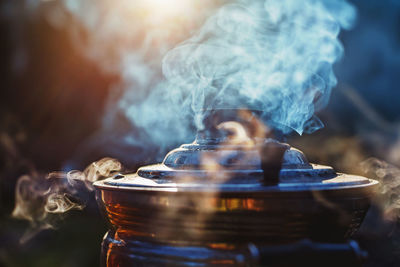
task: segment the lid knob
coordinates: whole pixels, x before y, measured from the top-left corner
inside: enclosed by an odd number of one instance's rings
[[[285,152],[290,149],[290,145],[271,140],[267,140],[261,147],[260,151],[261,167],[263,171],[264,183],[266,185],[275,185],[279,183],[279,176],[282,165],[284,160]]]

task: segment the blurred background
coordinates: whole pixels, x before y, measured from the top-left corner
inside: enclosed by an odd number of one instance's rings
[[[145,140],[139,128],[131,123],[124,112],[124,105],[133,104],[132,94],[140,101],[150,93],[146,90],[162,77],[161,66],[162,56],[170,49],[190,36],[218,6],[228,1],[219,0],[191,1],[169,0],[128,1],[86,0],[78,1],[2,0],[0,6],[0,78],[0,266],[98,266],[101,240],[107,228],[97,209],[93,193],[89,192],[86,209],[79,211],[69,211],[56,225],[57,230],[43,230],[21,245],[20,240],[30,223],[10,217],[15,203],[15,186],[20,175],[61,170],[83,169],[92,162],[106,156],[116,158],[129,170],[134,171],[138,166],[159,161],[165,151],[190,140],[176,140],[161,148],[149,142],[139,146],[134,140]],[[400,207],[400,153],[400,89],[398,80],[400,76],[400,2],[395,0],[352,0],[358,11],[357,22],[352,30],[341,32],[340,37],[345,49],[344,57],[334,66],[339,83],[333,90],[329,105],[318,114],[326,127],[312,134],[300,136],[293,135],[288,138],[288,143],[304,151],[310,161],[332,166],[341,172],[365,175],[384,181],[386,185],[374,204],[357,236],[360,245],[369,251],[371,257],[366,266],[400,266],[400,233],[398,211]]]

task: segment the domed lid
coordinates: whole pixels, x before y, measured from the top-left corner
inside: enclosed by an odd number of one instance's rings
[[[334,189],[369,186],[378,182],[363,177],[336,173],[331,167],[313,164],[309,163],[302,152],[286,144],[270,138],[264,138],[268,130],[256,117],[256,112],[229,110],[220,110],[211,114],[204,119],[204,130],[198,132],[196,140],[190,144],[184,144],[168,153],[161,164],[146,166],[139,168],[136,174],[119,175],[94,183],[98,188],[109,189],[165,191],[213,191],[236,192],[271,191],[296,191]]]

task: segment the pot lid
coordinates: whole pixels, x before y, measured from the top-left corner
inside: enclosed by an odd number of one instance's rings
[[[224,110],[214,112],[203,120],[204,130],[198,132],[196,140],[190,144],[184,144],[168,153],[161,164],[140,167],[137,172],[133,174],[118,175],[95,183],[95,186],[104,189],[126,190],[175,191],[210,191],[233,192],[274,191],[293,191],[339,189],[359,187],[367,187],[378,183],[376,181],[359,176],[337,173],[331,167],[309,163],[304,154],[299,150],[273,139],[264,137],[268,129],[257,120],[256,112]]]

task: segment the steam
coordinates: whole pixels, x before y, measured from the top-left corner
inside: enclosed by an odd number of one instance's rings
[[[361,164],[367,174],[371,176],[380,181],[380,194],[377,200],[380,207],[383,212],[384,218],[387,220],[395,222],[399,220],[400,216],[400,170],[399,168],[384,161],[376,158],[371,158],[366,160]]]
[[[190,134],[191,125],[201,130],[204,110],[227,108],[242,108],[262,110],[264,122],[285,133],[295,131],[300,134],[304,132],[310,133],[322,127],[322,122],[313,114],[327,104],[332,87],[336,85],[336,80],[332,67],[344,51],[338,39],[340,28],[349,29],[353,23],[356,13],[352,5],[345,1],[319,1],[315,0],[299,1],[292,0],[278,1],[243,1],[223,6],[204,25],[195,35],[167,53],[163,60],[163,70],[166,80],[155,87],[151,94],[143,102],[127,107],[126,114],[134,124],[146,130],[157,144],[161,144],[166,130],[173,131],[173,136],[181,138]],[[180,126],[172,128],[178,121]]]
[[[19,178],[16,186],[15,207],[11,215],[15,218],[26,220],[30,222],[30,227],[26,232],[21,239],[22,243],[26,242],[41,230],[55,228],[63,217],[66,216],[67,212],[73,210],[82,210],[85,206],[85,202],[88,200],[89,192],[94,190],[92,183],[103,178],[109,177],[114,172],[121,171],[122,167],[117,160],[109,158],[104,158],[91,164],[82,172],[78,171],[62,172],[53,172],[46,175],[35,173],[29,175],[25,175]]]
[[[158,0],[120,1],[113,3],[103,0],[93,2],[89,0],[50,1],[53,7],[45,11],[48,21],[56,27],[66,27],[74,38],[75,43],[88,57],[97,62],[104,71],[118,74],[122,80],[113,86],[103,120],[103,135],[113,136],[124,144],[139,147],[151,145],[163,148],[191,139],[197,129],[201,129],[205,109],[238,108],[262,110],[263,122],[286,134],[293,132],[310,133],[324,126],[314,114],[326,105],[336,81],[332,66],[343,55],[343,48],[337,37],[341,29],[350,29],[356,17],[355,8],[345,0],[307,0],[303,1],[289,0],[240,0],[230,1],[215,11],[225,0],[190,1],[180,0]],[[199,28],[206,16],[210,18]],[[71,16],[76,23],[72,23],[68,20]]]

